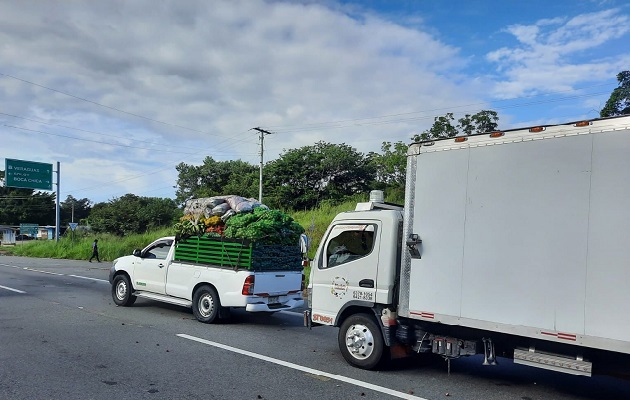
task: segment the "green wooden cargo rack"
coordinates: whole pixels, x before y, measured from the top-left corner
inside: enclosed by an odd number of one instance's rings
[[[246,240],[231,239],[201,236],[192,236],[184,238],[177,238],[174,261],[179,262],[205,264],[235,269],[244,269],[258,271],[278,270],[289,271],[302,270],[302,256],[299,246],[263,245]]]

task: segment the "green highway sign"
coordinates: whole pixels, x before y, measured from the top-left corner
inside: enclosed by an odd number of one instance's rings
[[[52,175],[53,171],[52,164],[48,164],[21,160],[10,159],[6,159],[5,168],[5,186],[10,187],[36,189],[47,190],[52,191]]]
[[[20,225],[20,234],[26,234],[30,235],[34,237],[37,236],[37,235],[39,228],[38,224],[22,223]]]

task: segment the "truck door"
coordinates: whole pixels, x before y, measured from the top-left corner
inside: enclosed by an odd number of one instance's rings
[[[333,224],[324,239],[325,243],[318,256],[312,275],[312,322],[333,325],[339,312],[345,305],[356,304],[370,306],[374,303],[376,295],[379,248],[380,222],[376,221],[363,222],[346,221]]]
[[[144,290],[155,293],[165,294],[165,287],[167,267],[167,260],[170,260],[169,254],[173,243],[173,239],[163,239],[155,242],[145,248],[135,260],[134,275],[134,281],[133,286],[138,290]]]

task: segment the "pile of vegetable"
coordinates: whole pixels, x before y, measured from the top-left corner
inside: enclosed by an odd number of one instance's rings
[[[191,215],[184,215],[179,222],[175,224],[174,228],[178,236],[191,236],[195,235],[199,236],[205,234],[212,237],[221,237],[225,229],[225,225],[221,218],[216,216],[208,217],[202,217],[195,221],[195,217]]]
[[[180,221],[174,227],[179,237],[201,236],[221,238],[250,240],[260,244],[286,245],[291,246],[298,244],[300,235],[305,231],[292,217],[278,210],[271,210],[266,206],[252,199],[247,199],[237,196],[219,196],[210,198],[189,200],[186,205],[185,214]]]
[[[288,215],[278,210],[270,210],[259,207],[254,209],[252,213],[237,214],[228,219],[226,223],[227,228],[224,233],[224,237],[245,239],[265,244],[297,245],[299,241],[300,234],[304,233],[304,229]]]

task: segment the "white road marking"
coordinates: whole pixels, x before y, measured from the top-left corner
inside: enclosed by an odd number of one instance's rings
[[[177,334],[176,336],[194,341],[219,348],[236,353],[265,361],[304,372],[313,375],[326,377],[357,386],[403,399],[426,400],[426,399],[380,386],[343,376],[329,373],[292,363],[240,349],[234,347],[211,341],[184,334]]]
[[[41,273],[59,276],[67,276],[81,279],[92,280],[105,283],[109,283],[108,280],[101,279],[82,276],[70,274],[66,274],[40,270],[28,267],[23,267],[6,264],[0,263],[0,266],[4,266],[13,268],[26,270],[28,271]]]
[[[42,273],[47,274],[60,276],[64,276],[65,274],[46,271],[38,270],[27,267],[23,267],[24,271],[25,270]]]
[[[18,293],[25,294],[26,292],[24,291],[12,288],[0,285],[0,288],[4,289]]]
[[[67,275],[71,277],[83,279],[96,281],[100,282],[109,283],[109,282],[110,281],[96,278],[87,277],[75,275]]]

